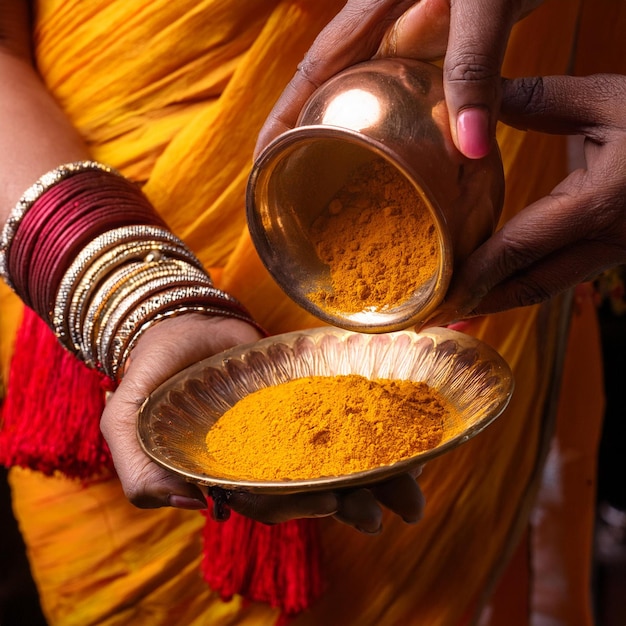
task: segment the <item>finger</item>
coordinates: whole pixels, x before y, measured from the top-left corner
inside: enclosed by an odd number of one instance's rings
[[[511,29],[519,14],[511,10],[510,3],[487,0],[457,0],[451,4],[449,41],[443,69],[444,87],[449,113],[452,135],[458,149],[469,158],[481,158],[487,155],[493,144],[499,109],[501,84],[500,73],[503,59]]]
[[[336,520],[353,527],[357,530],[366,534],[378,534],[382,529],[382,511],[371,491],[367,489],[358,489],[353,491],[341,492],[338,497],[339,506],[337,512],[334,516]]]
[[[526,208],[508,222],[473,253],[456,272],[439,315],[446,315],[452,319],[461,319],[476,308],[481,300],[498,284],[518,276],[538,261],[562,248],[566,248],[583,237],[587,228],[582,215],[576,211],[576,198],[554,192]],[[591,204],[594,200],[589,196],[588,200]]]
[[[386,31],[395,21],[416,0],[349,0],[344,7],[337,15],[319,34],[299,65],[295,74],[285,89],[270,113],[259,134],[254,152],[255,158],[275,137],[289,129],[294,127],[300,111],[305,102],[321,84],[340,71],[352,65],[370,58],[374,55]]]
[[[447,47],[450,19],[450,7],[449,0],[421,0],[405,12],[394,24],[385,35],[377,53],[375,57],[388,57],[411,58],[427,61],[443,58]]]
[[[261,336],[254,327],[236,319],[189,314],[162,321],[146,331],[134,348],[122,381],[108,402],[101,418],[101,430],[110,448],[116,470],[126,496],[132,504],[141,508],[153,508],[167,506],[191,509],[206,508],[206,499],[198,487],[155,465],[144,452],[139,443],[136,431],[137,416],[141,406],[148,394],[160,384],[185,367],[209,355],[237,344],[257,339]]]
[[[626,99],[626,76],[601,74],[588,77],[557,76],[524,78],[503,81],[502,120],[513,126],[545,132],[564,134],[584,134],[588,137],[597,141],[603,140],[606,129],[620,124],[619,117],[623,115],[623,109],[615,106],[616,102]]]
[[[612,183],[605,178],[602,187],[592,184],[594,175],[578,169],[571,174],[548,195],[529,206],[513,218],[473,253],[455,275],[446,299],[446,306],[449,310],[464,313],[477,310],[478,303],[498,285],[508,280],[518,279],[539,263],[554,255],[560,254],[585,241],[603,242],[611,248],[623,249],[624,226],[619,207],[612,209],[610,195],[614,192]],[[573,267],[595,262],[581,257]],[[531,297],[527,296],[524,304],[530,304]]]
[[[134,505],[140,508],[157,508],[167,506],[194,510],[206,508],[206,500],[199,488],[161,468],[151,461],[140,447],[135,430],[135,418],[141,402],[128,402],[115,393],[108,403],[101,420],[101,429],[111,452],[116,471],[128,500]],[[122,420],[115,419],[118,415],[126,415],[132,418]]]
[[[530,305],[545,301],[581,283],[591,280],[607,269],[623,263],[626,259],[626,254],[622,248],[596,242],[582,242],[536,263],[512,280],[507,280],[495,286],[482,300],[473,312],[478,315],[494,313],[516,307]]]
[[[372,487],[371,490],[376,499],[384,506],[401,517],[406,523],[415,523],[422,519],[425,505],[425,500],[422,492],[415,478],[409,474],[404,474],[393,479]]]
[[[228,506],[238,513],[264,523],[279,523],[293,519],[325,517],[333,515],[338,509],[338,500],[332,492],[320,492],[280,495],[264,495],[242,492],[233,492],[228,499]]]

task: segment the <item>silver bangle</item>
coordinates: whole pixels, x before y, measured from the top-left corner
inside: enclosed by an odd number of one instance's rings
[[[174,309],[170,309],[158,314],[142,323],[128,339],[124,344],[122,337],[112,345],[113,350],[110,360],[114,367],[118,380],[122,377],[126,367],[126,363],[131,353],[144,333],[159,322],[185,314],[192,313],[197,313],[209,316],[216,316],[225,315],[223,310],[215,307],[200,304],[196,305],[180,306]]]
[[[167,258],[178,258],[182,257],[180,246],[154,242],[140,242],[130,247],[126,248],[123,252],[118,249],[111,250],[111,256],[107,255],[101,259],[101,263],[95,263],[93,269],[88,272],[77,286],[67,310],[67,323],[72,344],[79,351],[82,345],[82,329],[86,320],[86,310],[102,280],[118,267],[120,262],[128,262],[132,260],[140,260],[148,264],[152,256],[156,253]]]
[[[215,314],[233,317],[227,308],[223,310],[214,304],[216,300],[228,300],[236,304],[236,300],[211,286],[195,284],[175,286],[152,295],[135,303],[134,307],[127,308],[126,313],[121,315],[119,320],[107,328],[108,336],[102,338],[101,349],[102,364],[104,372],[116,379],[121,365],[121,356],[126,352],[125,347],[133,343],[133,338],[139,330],[154,317],[168,311],[178,310],[186,307],[202,305],[207,310],[214,307]],[[249,319],[242,316],[242,319]]]
[[[103,277],[120,265],[132,260],[145,260],[152,255],[184,259],[197,268],[203,269],[202,264],[180,239],[169,231],[160,227],[139,225],[117,228],[100,235],[84,248],[76,258],[63,277],[59,286],[51,322],[57,336],[70,350],[79,351],[81,346],[80,333],[75,331],[83,322],[84,316],[83,305]]]
[[[127,291],[131,291],[136,287],[140,287],[142,283],[149,281],[152,277],[152,270],[155,266],[149,263],[145,264],[141,261],[136,261],[118,267],[111,273],[97,286],[89,300],[84,317],[84,321],[77,330],[82,331],[82,339],[80,343],[80,354],[94,356],[94,329],[98,328],[105,312],[114,310],[118,300],[125,296],[125,291],[119,292],[120,286],[125,286]],[[138,275],[144,278],[136,283],[130,282],[131,277]]]
[[[135,310],[141,310],[151,302],[162,301],[167,293],[183,293],[183,289],[189,291],[190,296],[197,293],[204,289],[214,291],[213,287],[208,284],[203,285],[197,280],[192,280],[182,275],[177,277],[156,278],[130,294],[120,302],[118,307],[107,316],[98,330],[94,341],[94,345],[97,352],[98,362],[106,374],[110,374],[111,366],[110,361],[107,357],[111,350],[112,341],[123,341],[128,324],[126,320]]]
[[[178,259],[167,259],[156,262],[140,263],[124,266],[110,276],[94,294],[86,314],[83,330],[82,352],[93,352],[93,348],[98,348],[101,331],[107,324],[109,319],[127,302],[139,297],[149,295],[146,285],[152,285],[152,290],[161,288],[161,281],[166,285],[179,283],[212,285],[211,279],[204,271]]]

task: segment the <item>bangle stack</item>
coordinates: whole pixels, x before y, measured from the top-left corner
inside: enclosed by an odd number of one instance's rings
[[[255,324],[243,306],[230,296],[214,287],[209,275],[189,248],[170,231],[138,187],[108,166],[90,160],[63,165],[44,175],[26,191],[10,215],[0,237],[0,273],[7,283],[50,327],[64,346],[87,364],[115,380],[120,378],[129,355],[141,335],[158,321],[184,313],[194,312],[235,317]]]

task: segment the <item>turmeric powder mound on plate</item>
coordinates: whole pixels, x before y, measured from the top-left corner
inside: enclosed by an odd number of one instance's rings
[[[220,418],[207,434],[206,442],[211,464],[211,470],[242,479],[255,480],[290,480],[342,475],[370,469],[403,460],[436,446],[442,440],[444,415],[452,409],[441,395],[424,383],[394,380],[371,380],[359,375],[312,376],[261,389],[240,400]]]
[[[328,265],[330,274],[330,288],[322,285],[307,296],[319,306],[351,313],[367,310],[383,311],[405,301],[437,272],[440,260],[434,221],[422,197],[407,179],[394,167],[383,159],[376,159],[359,167],[333,197],[325,210],[311,225],[310,236],[319,258]]]

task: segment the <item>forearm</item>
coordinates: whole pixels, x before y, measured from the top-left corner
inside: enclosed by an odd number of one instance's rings
[[[23,192],[44,173],[63,163],[84,159],[89,154],[79,135],[71,125],[45,87],[33,65],[30,54],[30,31],[27,3],[21,0],[4,0],[0,14],[0,84],[4,86],[0,91],[0,224],[4,223],[9,213]]]

